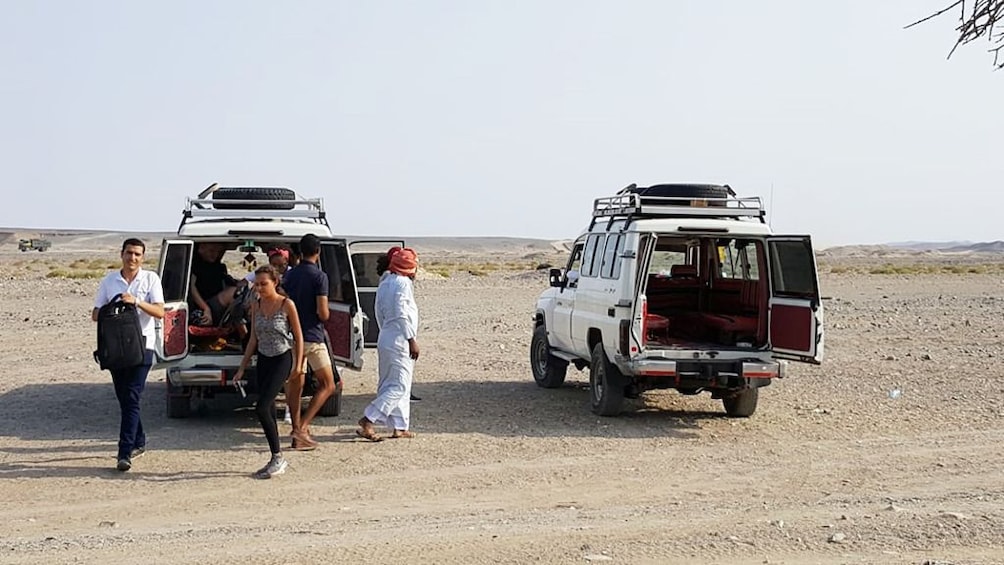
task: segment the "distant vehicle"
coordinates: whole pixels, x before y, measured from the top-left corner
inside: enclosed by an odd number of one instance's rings
[[[51,241],[44,239],[20,239],[18,245],[19,251],[24,252],[35,250],[42,252],[48,250],[51,246]]]
[[[332,233],[321,199],[301,197],[286,187],[220,187],[214,183],[195,198],[189,198],[176,236],[163,240],[159,266],[166,302],[165,318],[157,323],[156,367],[167,371],[167,414],[170,419],[190,416],[193,398],[200,400],[239,393],[227,383],[241,362],[245,338],[229,327],[201,327],[189,323],[189,286],[196,245],[203,242],[222,243],[226,248],[225,263],[240,263],[252,271],[264,251],[281,244],[294,248],[304,234],[315,234],[321,241],[320,268],[328,275],[330,318],[324,323],[329,337],[333,365],[358,370],[362,368],[364,347],[375,347],[377,331],[374,314],[375,292],[379,276],[374,265],[390,246],[404,246],[404,241],[356,241]],[[340,413],[342,390],[339,386],[318,413],[322,416],[336,416]],[[256,395],[253,365],[246,371],[249,395]],[[312,395],[317,385],[309,370],[304,389],[304,396]]]
[[[671,388],[688,395],[707,391],[722,401],[728,417],[748,417],[755,412],[759,388],[784,375],[787,360],[818,364],[823,360],[823,311],[810,236],[804,235],[776,235],[765,221],[765,211],[758,197],[738,198],[728,185],[671,184],[642,187],[631,185],[614,196],[595,200],[590,225],[577,239],[565,268],[551,270],[550,287],[538,298],[530,356],[534,379],[544,389],[562,386],[569,363],[581,370],[589,366],[592,411],[600,416],[618,415],[624,398],[635,398],[646,390]]]

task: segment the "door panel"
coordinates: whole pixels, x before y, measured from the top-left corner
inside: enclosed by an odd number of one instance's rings
[[[342,239],[322,240],[320,259],[320,267],[328,275],[329,291],[328,299],[330,316],[324,325],[330,341],[333,359],[351,368],[362,369],[364,340],[363,333],[363,313],[360,307],[354,273],[346,241]]]
[[[165,305],[165,315],[162,321],[162,329],[158,336],[156,353],[159,359],[164,361],[181,359],[186,356],[189,349],[188,330],[188,305],[182,301]]]
[[[822,362],[824,349],[823,332],[823,312],[820,297],[816,264],[809,236],[772,236],[767,239],[767,258],[770,266],[769,339],[775,357],[818,364]]]
[[[551,322],[552,326],[549,330],[549,341],[555,348],[569,352],[574,352],[571,337],[571,321],[574,308],[576,290],[581,274],[582,255],[585,238],[580,238],[573,246],[564,274],[564,286],[556,293]]]
[[[158,363],[180,360],[187,356],[189,349],[188,314],[188,295],[194,246],[191,240],[163,240],[158,272],[161,279],[165,300],[165,318],[156,322],[156,338],[155,349]]]
[[[382,273],[378,272],[377,267],[378,262],[381,258],[386,256],[388,250],[393,247],[405,247],[405,242],[401,240],[367,240],[365,241],[354,241],[349,244],[349,249],[361,308],[367,319],[365,324],[364,345],[371,348],[376,347],[379,330],[375,315],[375,301],[376,293]]]

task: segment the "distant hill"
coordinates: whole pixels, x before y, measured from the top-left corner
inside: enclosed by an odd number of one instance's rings
[[[976,254],[997,255],[1004,254],[1004,241],[982,242],[959,241],[937,242],[901,242],[872,245],[850,245],[830,247],[821,250],[819,254],[824,257],[871,257],[875,258],[890,257],[936,257],[950,255],[971,255]]]

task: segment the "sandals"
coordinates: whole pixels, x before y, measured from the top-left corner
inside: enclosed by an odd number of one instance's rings
[[[368,432],[361,428],[356,430],[356,435],[362,438],[372,442],[378,442],[383,441],[384,438],[378,434],[374,432]]]
[[[318,443],[307,435],[299,432],[294,432],[291,434],[292,438],[291,449],[298,451],[311,451],[317,448]]]
[[[405,439],[411,439],[416,438],[417,434],[411,431],[407,430],[395,430],[391,436],[392,439],[404,438]]]

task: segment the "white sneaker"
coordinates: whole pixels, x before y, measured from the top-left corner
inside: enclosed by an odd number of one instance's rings
[[[283,420],[284,423],[290,425],[292,424],[292,421],[290,412],[288,406],[285,409],[285,414]]]
[[[281,455],[272,457],[266,466],[254,473],[254,478],[259,479],[269,479],[274,476],[283,474],[288,466],[288,463]]]

